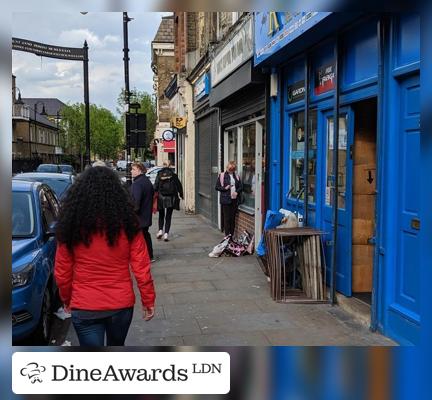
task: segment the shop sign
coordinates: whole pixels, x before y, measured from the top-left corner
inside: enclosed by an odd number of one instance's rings
[[[318,68],[315,73],[315,88],[314,92],[316,96],[317,95],[327,92],[334,89],[335,67],[333,63],[328,65]]]
[[[288,86],[288,103],[290,104],[304,99],[305,95],[305,84],[304,80],[296,82],[292,85]]]
[[[186,126],[187,122],[187,119],[184,117],[173,117],[172,120],[172,126],[178,129],[182,129]]]
[[[194,93],[195,101],[197,101],[209,94],[210,90],[210,83],[209,74],[205,73],[197,80],[194,86]]]
[[[254,12],[254,32],[255,38],[254,65],[257,65],[288,44],[331,14],[330,12],[297,12],[293,13],[287,12]]]
[[[229,41],[225,43],[217,55],[216,55],[211,63],[211,86],[214,87],[216,85],[232,72],[239,67],[251,57],[253,56],[253,30],[252,19],[248,19]]]
[[[83,48],[75,48],[56,46],[32,41],[25,39],[16,38],[12,38],[12,49],[27,52],[33,53],[38,56],[42,56],[46,57],[62,59],[75,60],[84,61],[85,53]]]

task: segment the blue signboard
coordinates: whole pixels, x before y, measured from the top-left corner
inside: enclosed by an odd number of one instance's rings
[[[201,99],[205,96],[209,94],[210,90],[210,82],[209,75],[208,73],[204,73],[196,82],[194,86],[194,93],[195,101],[197,101]]]
[[[286,12],[254,12],[255,38],[254,61],[255,66],[259,64],[273,54],[298,37],[306,31],[331,14],[330,12],[298,12],[294,13]]]

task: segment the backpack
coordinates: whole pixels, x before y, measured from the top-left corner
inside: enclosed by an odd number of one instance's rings
[[[177,188],[174,179],[173,173],[170,171],[164,171],[160,173],[159,180],[159,190],[158,188],[159,193],[165,196],[175,195],[177,192]]]

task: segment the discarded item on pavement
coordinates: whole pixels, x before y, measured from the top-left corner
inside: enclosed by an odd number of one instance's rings
[[[254,236],[251,236],[249,232],[244,230],[237,240],[230,235],[226,236],[219,244],[215,246],[211,252],[209,253],[209,257],[218,257],[222,255],[229,256],[234,256],[236,257],[248,254],[253,254],[253,248]]]
[[[59,307],[57,311],[53,314],[58,318],[62,320],[64,320],[71,317],[71,314],[65,311],[63,307]]]

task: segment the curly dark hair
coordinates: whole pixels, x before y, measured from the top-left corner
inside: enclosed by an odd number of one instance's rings
[[[63,199],[60,215],[56,230],[57,241],[66,244],[71,252],[75,246],[82,243],[88,247],[91,243],[92,236],[96,233],[105,233],[108,245],[113,247],[123,229],[130,243],[139,230],[139,223],[130,194],[122,184],[116,172],[106,167],[90,167],[80,174]]]

